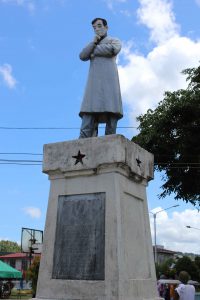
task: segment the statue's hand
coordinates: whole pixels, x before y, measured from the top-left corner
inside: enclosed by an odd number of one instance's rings
[[[98,43],[101,38],[99,35],[95,35],[93,42],[96,44]]]

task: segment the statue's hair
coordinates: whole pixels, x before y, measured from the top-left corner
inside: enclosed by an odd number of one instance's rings
[[[104,26],[107,26],[107,23],[106,19],[100,18],[96,18],[92,20],[91,24],[93,25],[97,20],[101,20],[102,21]]]

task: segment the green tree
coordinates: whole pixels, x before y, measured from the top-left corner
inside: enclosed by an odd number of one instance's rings
[[[192,280],[196,280],[199,281],[200,279],[200,272],[198,268],[195,263],[189,257],[185,256],[179,259],[178,259],[175,265],[176,270],[177,274],[177,276],[180,272],[181,271],[187,271],[191,277]]]
[[[164,99],[160,102],[155,110],[149,109],[146,114],[140,115],[137,119],[140,123],[138,128],[140,132],[137,136],[133,137],[133,141],[154,154],[155,158],[155,169],[159,171],[164,171],[163,179],[164,183],[162,186],[163,192],[159,195],[161,199],[174,192],[176,200],[181,199],[194,205],[200,205],[200,117],[200,65],[198,68],[188,69],[182,72],[187,75],[189,83],[187,88],[172,92],[165,92]]]
[[[21,251],[21,247],[15,242],[7,240],[1,240],[0,243],[0,252],[19,252]]]
[[[160,264],[159,264],[154,265],[156,266],[156,273],[158,280],[162,274],[163,275],[167,278],[173,278],[175,277],[175,273],[176,273],[174,269],[171,267],[175,265],[175,262],[173,258],[170,258],[168,259],[164,262]]]
[[[195,264],[199,270],[200,272],[200,256],[196,256],[195,259]]]
[[[40,262],[40,256],[36,256],[36,258],[35,256],[31,265],[27,271],[26,276],[26,280],[31,280],[32,282],[32,287],[33,297],[35,297],[36,293],[38,277]]]

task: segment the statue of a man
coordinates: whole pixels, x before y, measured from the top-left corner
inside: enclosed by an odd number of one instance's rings
[[[108,28],[106,19],[96,18],[92,21],[92,24],[95,34],[94,40],[83,49],[80,54],[80,59],[84,61],[90,60],[90,65],[89,74],[81,109],[79,114],[82,119],[82,123],[79,138],[84,138],[96,136],[98,135],[98,123],[106,123],[105,135],[116,134],[117,121],[123,116],[121,96],[118,73],[116,62],[116,57],[121,49],[121,43],[118,39],[107,36],[107,32]]]

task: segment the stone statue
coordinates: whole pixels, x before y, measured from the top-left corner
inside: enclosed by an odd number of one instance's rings
[[[90,60],[90,65],[89,74],[81,109],[79,114],[82,119],[82,123],[79,138],[84,138],[96,136],[98,135],[98,123],[106,123],[105,135],[116,134],[117,121],[123,116],[121,96],[118,73],[116,62],[116,57],[121,49],[121,43],[118,39],[107,36],[107,32],[108,28],[106,19],[96,18],[92,21],[92,24],[95,34],[93,41],[86,46],[80,53],[80,59],[84,61]]]

